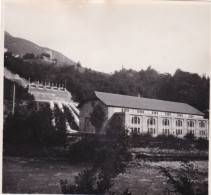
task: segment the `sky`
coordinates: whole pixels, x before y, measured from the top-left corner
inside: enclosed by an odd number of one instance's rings
[[[13,36],[23,38],[31,41],[41,46],[47,47],[58,51],[66,56],[76,62],[80,61],[83,67],[103,72],[110,73],[121,69],[122,67],[139,71],[150,66],[161,73],[167,73],[174,74],[175,70],[179,68],[189,72],[209,75],[210,55],[210,5],[205,3],[189,2],[184,3],[161,1],[152,2],[130,1],[102,1],[62,0],[6,0],[3,6],[5,17],[5,30]]]

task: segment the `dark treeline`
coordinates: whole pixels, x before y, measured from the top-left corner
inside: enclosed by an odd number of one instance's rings
[[[37,64],[29,63],[19,58],[14,58],[8,51],[5,55],[5,61],[4,65],[10,70],[15,73],[17,73],[21,76],[32,81],[54,82],[55,83],[65,84],[67,89],[72,93],[74,100],[80,102],[93,96],[95,90],[99,91],[122,94],[125,95],[130,95],[165,100],[188,103],[202,111],[205,112],[209,109],[209,86],[210,78],[205,76],[199,76],[198,74],[194,73],[185,72],[179,69],[177,69],[173,76],[166,73],[164,75],[149,67],[145,70],[138,71],[123,69],[119,71],[116,71],[112,74],[106,74],[98,72],[85,68],[83,72],[79,71],[75,66],[62,66]]]

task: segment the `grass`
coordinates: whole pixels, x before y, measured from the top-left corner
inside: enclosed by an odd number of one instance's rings
[[[54,193],[58,194],[61,193],[60,186],[60,179],[68,179],[69,182],[74,182],[74,177],[83,169],[88,167],[88,165],[80,164],[70,164],[65,161],[60,159],[42,160],[32,158],[28,159],[22,158],[6,157],[3,161],[3,192],[6,193],[45,193],[49,194]]]
[[[68,183],[74,183],[74,177],[81,171],[89,167],[89,164],[70,164],[66,161],[62,159],[41,160],[33,158],[25,159],[27,158],[9,157],[5,157],[3,161],[3,193],[26,193],[59,194],[61,193],[60,184],[60,179],[67,179]],[[170,167],[174,169],[178,168],[181,162],[167,162],[163,161],[157,162],[153,162],[140,160],[136,160],[135,162],[129,164],[124,174],[119,174],[115,180],[115,184],[111,190],[114,191],[119,192],[128,187],[132,191],[133,195],[146,194],[163,194],[162,190],[168,185],[165,177],[159,173],[159,166],[164,167]],[[207,177],[208,161],[195,161],[194,164],[199,170],[200,173],[198,179],[201,184],[205,181],[207,181],[208,175]]]

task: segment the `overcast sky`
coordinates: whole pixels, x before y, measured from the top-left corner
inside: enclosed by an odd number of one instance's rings
[[[210,5],[203,3],[193,3],[179,4],[176,2],[166,3],[127,3],[123,4],[113,3],[94,3],[90,1],[76,1],[61,0],[55,1],[21,0],[7,0],[5,6],[5,30],[14,36],[24,38],[42,46],[56,50],[62,53],[72,60],[81,62],[82,66],[96,70],[109,73],[122,68],[122,64],[127,69],[131,68],[138,71],[146,68],[151,65],[151,67],[162,73],[169,73],[173,74],[177,68],[187,71],[201,74],[205,73],[209,75],[210,53]]]

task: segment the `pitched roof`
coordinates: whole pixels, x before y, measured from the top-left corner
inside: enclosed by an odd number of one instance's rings
[[[195,108],[185,103],[174,102],[161,100],[156,99],[152,99],[139,97],[123,95],[109,93],[99,92],[95,92],[96,97],[102,101],[102,102],[108,106],[122,107],[125,108],[145,109],[148,110],[159,111],[170,112],[187,114],[204,115],[204,114]]]

